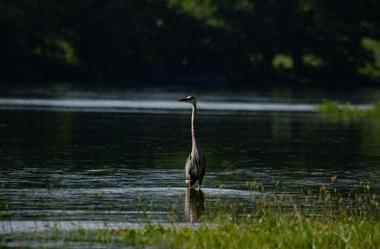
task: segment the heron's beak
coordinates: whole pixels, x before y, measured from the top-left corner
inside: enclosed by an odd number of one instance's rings
[[[178,102],[188,102],[188,99],[187,98],[183,98],[181,99],[177,99]]]

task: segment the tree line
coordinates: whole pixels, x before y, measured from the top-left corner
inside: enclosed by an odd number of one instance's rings
[[[83,0],[0,0],[0,80],[4,82],[39,82],[44,81],[111,82],[123,84],[142,83],[224,83],[241,85],[280,84],[286,83],[297,84],[303,83],[322,84],[348,84],[377,83],[380,77],[380,0],[353,1],[321,0]]]

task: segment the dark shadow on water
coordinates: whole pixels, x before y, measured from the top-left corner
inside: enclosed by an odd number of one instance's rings
[[[204,204],[205,196],[202,190],[196,190],[192,188],[188,189],[187,189],[185,197],[185,211],[186,221],[191,222],[189,223],[198,222],[204,210]]]

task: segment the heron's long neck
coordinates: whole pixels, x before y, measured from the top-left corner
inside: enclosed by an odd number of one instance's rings
[[[191,127],[192,137],[192,151],[194,151],[197,147],[196,139],[195,128],[195,117],[197,109],[197,108],[196,104],[193,104],[192,109]]]

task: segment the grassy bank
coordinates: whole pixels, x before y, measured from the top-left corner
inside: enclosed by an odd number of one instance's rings
[[[348,103],[344,104],[338,102],[332,101],[326,101],[318,107],[318,111],[323,114],[325,114],[337,117],[348,118],[360,118],[364,117],[375,118],[380,119],[380,100],[371,107],[363,109],[361,109]]]
[[[224,248],[228,249],[241,248],[356,248],[364,249],[369,248],[380,248],[380,214],[379,199],[369,184],[362,184],[353,192],[342,194],[332,185],[336,178],[332,176],[332,183],[330,187],[323,186],[318,189],[302,190],[298,199],[293,199],[286,196],[271,193],[259,192],[258,197],[253,200],[254,211],[243,215],[238,205],[221,205],[215,212],[203,217],[199,223],[182,226],[175,224],[170,225],[150,224],[138,229],[82,229],[67,231],[56,228],[51,228],[44,232],[0,235],[0,246],[6,246],[13,242],[17,242],[17,248],[26,248],[32,243],[39,243],[40,247],[44,247],[45,243],[50,246],[60,242],[59,247],[71,247],[77,243],[89,245],[141,248]],[[261,187],[254,182],[253,187],[260,191]]]
[[[137,248],[224,248],[228,249],[239,248],[342,248],[380,248],[380,223],[364,219],[347,219],[343,220],[318,218],[308,218],[296,215],[276,215],[269,217],[264,217],[254,222],[245,220],[240,222],[226,221],[213,225],[201,224],[198,228],[185,227],[150,225],[142,229],[95,230],[82,230],[67,232],[57,230],[44,234],[29,236],[24,235],[24,241],[51,241],[80,242],[107,244],[120,244]]]

